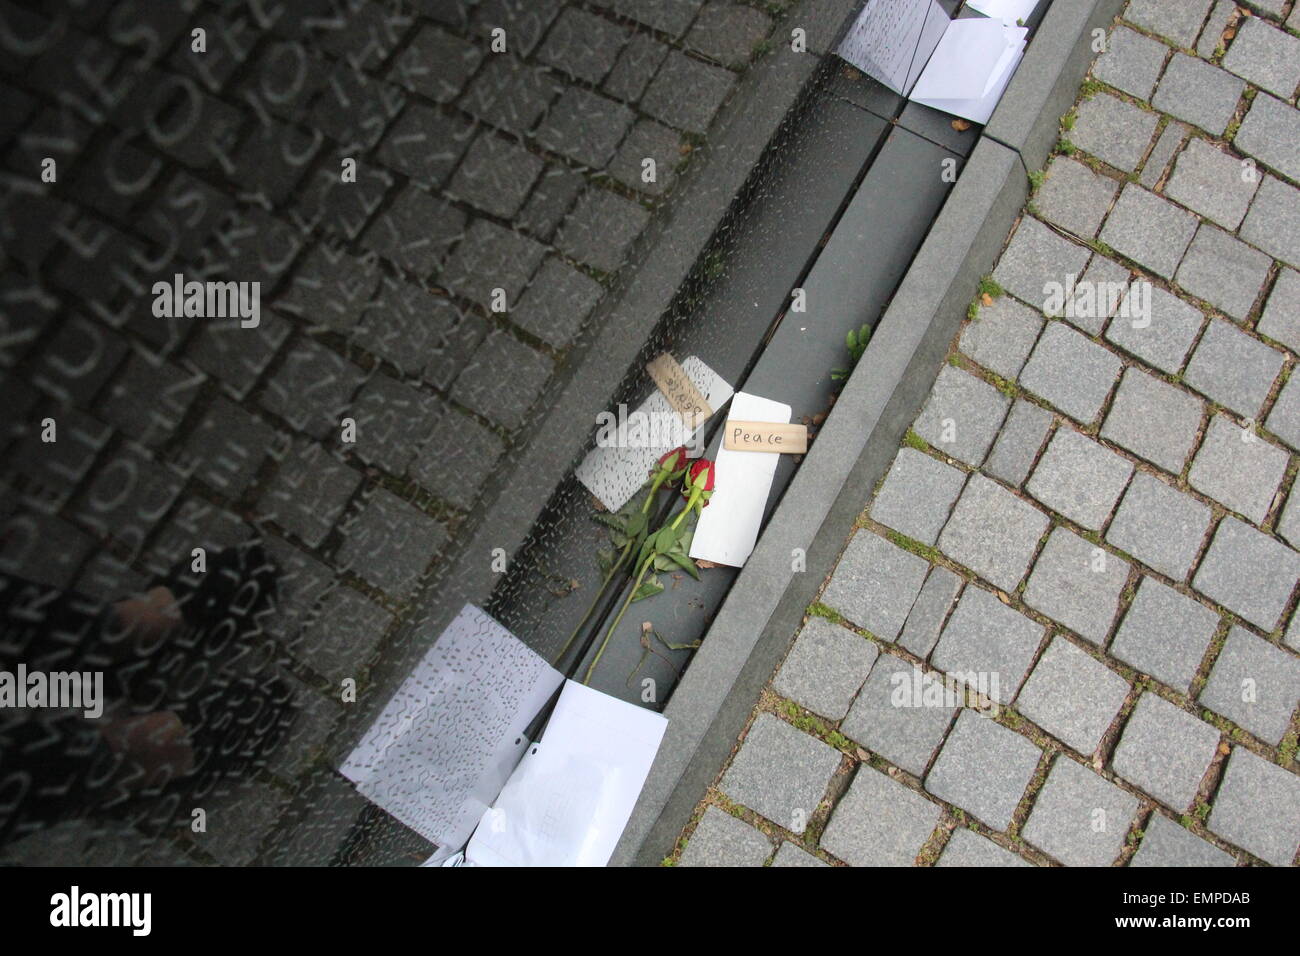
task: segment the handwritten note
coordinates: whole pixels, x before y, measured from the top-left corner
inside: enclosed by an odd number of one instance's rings
[[[744,421],[729,418],[725,427],[723,448],[730,450],[793,454],[804,454],[807,450],[807,427],[802,424],[791,424]]]
[[[712,415],[713,411],[705,397],[679,364],[667,353],[663,353],[646,365],[646,369],[656,386],[681,417],[687,428],[694,429]]]

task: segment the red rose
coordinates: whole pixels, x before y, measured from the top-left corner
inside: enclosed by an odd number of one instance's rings
[[[658,468],[673,473],[678,473],[682,471],[688,458],[685,446],[680,446],[660,456],[657,463]]]
[[[683,495],[689,499],[690,491],[697,490],[704,492],[711,492],[714,488],[715,469],[712,461],[705,459],[700,459],[691,465],[683,491]]]

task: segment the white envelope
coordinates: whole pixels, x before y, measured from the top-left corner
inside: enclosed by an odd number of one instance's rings
[[[1020,22],[1026,22],[1029,18],[1038,4],[1038,0],[967,0],[966,6],[989,17],[1000,19],[1005,23],[1013,26]]]
[[[567,681],[539,742],[531,745],[491,808],[483,816],[465,851],[464,866],[604,866],[611,856],[637,800],[666,730],[667,720],[661,714],[617,699],[572,681]]]
[[[779,457],[776,453],[737,451],[719,448],[715,461],[715,489],[696,526],[689,554],[691,558],[741,568],[755,547]],[[788,423],[792,412],[791,406],[739,391],[733,396],[728,417],[743,421]]]
[[[617,444],[604,446],[597,444],[575,470],[576,478],[612,512],[616,512],[632,499],[644,483],[658,458],[671,449],[694,441],[704,426],[703,422],[693,430],[688,430],[663,394],[656,389],[634,412],[643,420],[667,425],[649,444],[628,446],[627,429],[620,429]],[[683,371],[704,396],[715,413],[732,397],[733,387],[696,356],[688,356],[681,364]]]
[[[952,21],[912,92],[912,101],[982,124],[988,121],[1023,54],[1026,28],[1008,27],[1001,20],[968,18]]]

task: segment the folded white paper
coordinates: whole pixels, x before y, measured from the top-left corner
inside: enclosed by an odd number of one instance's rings
[[[692,446],[705,423],[694,429],[687,429],[664,395],[656,389],[635,411],[625,415],[610,414],[617,426],[598,430],[597,444],[575,471],[577,478],[612,512],[620,510],[641,488],[658,458],[668,451],[682,445]],[[732,397],[733,388],[697,356],[689,356],[681,363],[682,369],[716,412]]]
[[[930,58],[911,95],[912,101],[983,124],[989,119],[1022,56],[1027,30],[1021,27],[1009,27],[1000,20],[969,18],[952,21]]]
[[[870,0],[837,51],[840,56],[890,88],[917,103],[986,124],[1023,56],[1027,30],[1014,24],[1021,13],[1026,17],[1035,4],[1029,0],[985,0],[983,5],[992,11],[988,19],[977,17],[950,20],[934,0]]]
[[[1013,26],[1027,21],[1038,4],[1038,0],[967,0],[966,6],[989,17],[999,19],[1005,23]]]
[[[696,526],[689,553],[690,557],[735,567],[742,567],[755,546],[779,456],[768,453],[719,449],[715,461],[715,489]],[[792,412],[791,406],[739,391],[732,399],[729,418],[748,421],[788,423]]]
[[[603,866],[608,862],[637,800],[662,739],[668,720],[658,713],[614,698],[572,681],[567,681],[539,742],[530,746],[490,810],[485,813],[465,850],[464,866]]]
[[[340,769],[364,796],[434,843],[453,848],[462,847],[515,768],[528,743],[523,732],[561,684],[563,676],[482,610],[466,605],[392,697]]]

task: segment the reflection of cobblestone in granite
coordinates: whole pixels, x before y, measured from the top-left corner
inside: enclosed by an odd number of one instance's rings
[[[670,197],[677,171],[773,27],[768,4],[690,0],[427,0],[401,4],[364,0],[280,0],[274,3],[97,4],[0,2],[5,183],[0,189],[0,238],[8,261],[0,285],[0,355],[5,413],[3,568],[110,599],[129,592],[200,544],[212,549],[269,531],[291,595],[293,668],[305,693],[317,695],[299,719],[332,726],[339,675],[360,676],[384,631],[476,506],[494,464],[518,437],[657,208]],[[154,317],[152,284],[180,273],[187,279],[260,282],[261,325],[242,329],[236,319]],[[257,848],[210,841],[205,852],[235,862]],[[313,639],[327,616],[336,635],[325,647]],[[58,442],[41,442],[41,421],[55,420]],[[40,182],[43,160],[54,160],[57,181]],[[495,28],[505,29],[506,52],[491,51]],[[279,777],[298,766],[296,757],[276,761]],[[356,443],[344,441],[344,420],[356,421]],[[355,182],[343,182],[344,161],[356,160]],[[194,30],[202,28],[207,51],[193,51]],[[655,181],[642,180],[647,158],[655,161]],[[318,746],[321,728],[301,736]]]
[[[1300,158],[1300,113],[1293,104],[1300,78],[1300,40],[1266,17],[1251,17],[1225,42],[1226,19],[1209,15],[1212,0],[1132,0],[1118,26],[1066,133],[1078,149],[1055,155],[992,275],[1005,293],[965,323],[927,401],[853,535],[730,763],[711,791],[679,863],[758,865],[796,845],[829,861],[870,864],[1233,866],[1240,861],[1295,864],[1300,847],[1300,611],[1296,607],[1300,568],[1300,388],[1293,377],[1300,343]],[[1045,310],[1046,284],[1068,276],[1081,278],[1074,301],[1093,283],[1154,283],[1147,317],[1115,307]],[[961,698],[907,707],[898,689],[957,675],[998,677],[1002,715],[983,719]],[[815,750],[816,738],[841,750],[838,768],[798,756]],[[741,818],[721,826],[716,804]],[[1203,56],[1173,52],[1159,37]]]

